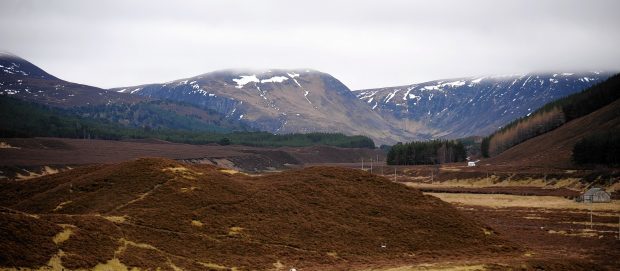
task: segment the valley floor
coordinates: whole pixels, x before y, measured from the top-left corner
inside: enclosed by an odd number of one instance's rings
[[[457,193],[425,193],[437,197],[454,205],[468,217],[488,225],[500,236],[525,248],[524,254],[509,258],[481,258],[474,255],[465,255],[464,259],[447,261],[441,259],[431,262],[380,269],[364,269],[376,271],[457,270],[614,270],[620,269],[620,201],[615,200],[610,203],[582,204],[561,197],[549,196],[528,196]]]
[[[620,216],[619,183],[614,169],[598,172],[582,169],[556,168],[523,168],[506,165],[483,165],[471,168],[460,164],[436,166],[387,166],[383,163],[373,162],[373,172],[396,182],[418,189],[453,205],[466,217],[489,226],[489,235],[496,235],[522,248],[519,252],[501,253],[494,255],[467,255],[455,250],[443,255],[417,255],[404,262],[374,262],[353,266],[343,265],[333,266],[333,270],[390,271],[439,270],[620,270]],[[112,163],[141,156],[161,156],[192,163],[209,163],[242,171],[263,170],[279,170],[291,167],[326,165],[362,169],[360,156],[365,158],[364,170],[370,171],[369,158],[384,160],[375,150],[322,147],[266,149],[237,146],[196,146],[163,142],[123,142],[40,138],[36,139],[5,139],[0,147],[0,165],[5,169],[17,164],[24,166],[63,165],[61,166],[101,163]],[[608,177],[602,182],[607,190],[612,192],[612,202],[592,204],[577,203],[573,200],[589,183],[580,181],[592,177],[593,173]],[[324,270],[325,266],[318,267],[306,266],[296,270]],[[255,161],[270,161],[259,165]],[[56,173],[51,167],[47,174]]]
[[[457,164],[437,166],[389,166],[375,164],[373,170],[387,178],[424,191],[428,195],[432,195],[452,204],[469,218],[480,221],[489,226],[501,237],[517,244],[525,249],[524,253],[513,257],[487,258],[476,255],[464,255],[459,259],[438,259],[420,264],[416,263],[387,267],[382,269],[370,268],[360,270],[395,271],[433,270],[620,270],[620,227],[620,201],[618,197],[620,185],[615,174],[616,169],[605,169],[596,171],[584,169],[540,168],[526,168],[511,166],[486,165],[473,167]],[[612,202],[606,203],[585,204],[572,200],[591,184],[588,178],[595,179],[598,186],[603,186],[612,196]],[[342,165],[342,166],[361,168],[360,163]],[[364,170],[369,170],[367,163]]]

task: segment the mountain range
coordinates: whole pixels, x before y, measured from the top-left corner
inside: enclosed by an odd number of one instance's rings
[[[2,53],[0,57],[0,94],[55,107],[68,108],[82,108],[91,115],[98,115],[91,109],[101,110],[121,104],[131,105],[161,101],[166,103],[155,103],[164,110],[179,117],[190,118],[213,125],[222,125],[233,129],[245,129],[265,131],[276,134],[318,132],[340,132],[346,134],[367,135],[380,144],[392,144],[399,141],[436,138],[455,138],[476,135],[486,135],[515,119],[525,116],[546,103],[582,90],[604,80],[614,74],[609,72],[592,72],[570,73],[563,72],[445,79],[403,86],[361,90],[352,90],[330,74],[308,69],[278,70],[223,70],[168,82],[106,89],[68,82],[49,74],[35,65],[15,55]],[[128,121],[116,118],[113,120],[123,123]]]
[[[241,70],[224,70],[160,84],[153,84],[118,88],[113,90],[123,93],[128,93],[152,99],[163,99],[184,102],[212,110],[243,123],[257,130],[279,133],[338,132],[348,134],[360,134],[369,136],[379,142],[387,142],[415,137],[414,133],[401,130],[394,126],[378,113],[373,111],[355,96],[353,92],[337,79],[328,74],[312,70],[267,70],[263,71]]]
[[[66,108],[69,107],[93,105],[106,104],[133,103],[146,100],[137,96],[128,95],[91,86],[69,82],[63,80],[51,75],[42,69],[26,60],[12,54],[0,52],[0,93],[17,98],[53,106]]]
[[[402,120],[401,127],[406,130],[411,123],[421,124],[430,132],[429,137],[434,138],[438,137],[459,138],[474,135],[485,135],[492,132],[513,120],[529,115],[538,108],[550,102],[585,89],[610,77],[613,73],[601,72],[561,73],[535,73],[511,75],[470,77],[438,80],[422,83],[396,87],[390,87],[355,91],[357,97],[381,115]]]

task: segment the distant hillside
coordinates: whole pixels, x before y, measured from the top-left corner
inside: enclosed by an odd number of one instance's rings
[[[604,82],[585,91],[550,104],[530,117],[521,120],[499,131],[485,140],[486,151],[493,156],[488,162],[494,164],[506,164],[538,166],[546,166],[560,168],[569,168],[574,166],[573,157],[574,146],[581,140],[595,135],[620,129],[620,76],[617,75]],[[506,142],[512,142],[511,145],[502,145]],[[553,118],[545,117],[550,115],[557,116]],[[588,151],[597,151],[594,148]],[[503,148],[507,149],[499,152]]]
[[[356,134],[369,136],[379,143],[393,143],[419,136],[415,128],[407,131],[396,127],[361,101],[343,84],[331,75],[313,70],[222,70],[160,84],[152,84],[119,88],[113,89],[121,93],[129,93],[153,99],[163,99],[185,102],[215,111],[226,117],[243,123],[255,129],[279,134],[284,133],[334,132],[352,135]]]
[[[148,100],[144,98],[116,92],[90,86],[68,82],[49,74],[40,68],[29,62],[17,56],[7,53],[0,52],[0,95],[4,95],[25,100],[58,107],[86,106],[91,105],[110,104],[131,103]]]
[[[583,91],[555,101],[547,104],[532,114],[514,121],[485,138],[482,143],[482,154],[487,157],[496,155],[528,139],[545,133],[563,125],[564,123],[591,113],[607,105],[620,98],[620,75],[616,75],[601,83]]]
[[[158,100],[128,104],[112,104],[74,107],[65,109],[61,111],[82,117],[102,120],[120,124],[130,127],[151,130],[167,130],[217,132],[246,131],[252,131],[249,128],[241,123],[233,121],[212,111],[187,104],[170,101]]]
[[[483,162],[498,165],[505,165],[570,169],[575,167],[572,156],[575,144],[582,139],[603,131],[610,131],[620,129],[620,99],[583,117],[570,121],[556,129],[525,141]]]
[[[171,130],[176,129],[202,131],[244,131],[250,129],[245,125],[226,118],[215,112],[187,104],[170,101],[159,101],[134,95],[116,92],[85,85],[68,82],[51,75],[28,61],[8,53],[0,53],[0,96],[8,97],[63,109],[76,115],[106,121],[106,123],[115,123],[135,128],[164,129]]]
[[[458,138],[488,134],[516,119],[530,114],[546,103],[579,91],[608,78],[612,74],[601,72],[530,74],[519,75],[474,77],[439,80],[406,86],[352,91],[336,78],[326,73],[305,69],[283,70],[223,70],[163,83],[118,88],[109,90],[65,81],[47,73],[33,64],[12,54],[0,53],[0,95],[71,110],[80,116],[99,119],[135,128],[201,130],[205,124],[210,130],[229,131],[255,130],[276,134],[303,133],[336,133],[367,136],[379,144],[392,145],[396,143],[441,138]],[[195,122],[202,123],[195,129],[186,126]],[[177,121],[172,122],[168,112],[173,112]]]
[[[33,269],[54,265],[60,270],[90,269],[97,266],[97,270],[261,270],[300,268],[304,270],[343,270],[358,266],[410,263],[414,252],[416,261],[426,262],[437,257],[453,257],[456,250],[467,255],[502,257],[522,252],[485,225],[465,217],[453,206],[432,196],[425,196],[419,191],[360,170],[329,167],[314,167],[253,177],[233,173],[210,166],[193,166],[163,159],[139,159],[118,164],[83,167],[40,178],[16,182],[0,180],[0,251],[0,268]]]
[[[258,130],[278,134],[301,133],[341,133],[349,135],[363,135],[368,136],[381,143],[392,143],[420,136],[414,128],[406,131],[395,127],[356,98],[347,87],[331,75],[313,70],[227,70],[214,72],[161,84],[154,84],[106,90],[95,87],[67,82],[47,73],[42,69],[23,59],[9,53],[0,53],[0,95],[3,95],[50,106],[74,109],[81,114],[98,116],[108,120],[119,120],[121,124],[130,124],[137,127],[154,127],[151,122],[143,122],[138,118],[129,119],[118,116],[118,110],[126,112],[133,110],[135,104],[142,103],[139,107],[144,109],[144,103],[159,100],[166,103],[152,103],[148,106],[151,112],[173,111],[180,116],[190,115],[224,130]],[[174,125],[161,128],[177,129]]]
[[[538,73],[515,75],[470,77],[438,80],[422,83],[396,87],[360,90],[355,91],[357,97],[375,111],[389,119],[395,119],[395,124],[402,129],[417,129],[422,133],[427,133],[426,138],[446,137],[451,138],[460,138],[476,135],[485,136],[514,120],[530,114],[547,103],[585,89],[610,77],[613,73],[601,72],[559,73]]]
[[[232,132],[202,121],[197,118],[178,115],[171,111],[161,111],[153,112],[149,110],[159,110],[158,106],[165,103],[157,101],[154,108],[151,103],[141,104],[135,104],[128,107],[118,106],[117,111],[107,110],[96,110],[90,113],[79,108],[67,109],[50,108],[43,105],[0,96],[0,137],[54,137],[100,139],[109,139],[113,140],[137,138],[156,138],[168,141],[195,144],[217,143],[222,144],[235,144],[255,146],[297,146],[328,145],[342,147],[374,148],[374,142],[370,138],[362,136],[348,136],[336,133],[317,133],[276,135],[264,132]],[[153,123],[153,126],[141,127],[120,124],[126,121],[130,122],[135,118],[140,119],[138,123]],[[100,116],[107,113],[109,116]]]

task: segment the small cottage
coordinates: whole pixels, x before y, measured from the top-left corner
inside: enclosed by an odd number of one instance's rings
[[[598,203],[611,202],[611,198],[610,194],[606,192],[603,188],[597,188],[592,188],[588,190],[580,196],[579,201],[581,201],[585,203]]]

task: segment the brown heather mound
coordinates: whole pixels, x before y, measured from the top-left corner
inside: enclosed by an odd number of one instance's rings
[[[349,269],[355,266],[369,266],[475,256],[496,256],[510,254],[519,250],[501,239],[492,229],[466,218],[452,206],[432,196],[425,196],[417,190],[359,170],[330,167],[314,167],[255,177],[238,174],[231,175],[212,166],[193,166],[169,160],[150,158],[110,165],[81,168],[30,180],[0,182],[0,222],[0,267],[34,267],[50,265],[58,268],[107,268],[111,270],[135,267],[146,269],[179,270],[231,269],[286,270],[293,266],[304,270]]]

